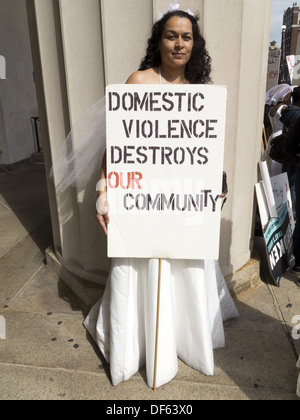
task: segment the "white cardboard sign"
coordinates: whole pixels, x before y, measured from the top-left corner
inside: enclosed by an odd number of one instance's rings
[[[269,51],[268,62],[267,86],[267,91],[269,90],[278,84],[279,75],[279,71],[281,55],[281,50],[277,49]]]
[[[193,259],[218,259],[219,245],[222,180],[227,89],[223,86],[211,85],[109,85],[106,92],[107,170],[107,184],[110,222],[108,232],[108,257],[118,257]]]

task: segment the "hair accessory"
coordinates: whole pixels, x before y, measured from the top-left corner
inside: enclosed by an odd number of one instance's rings
[[[171,2],[167,10],[164,13],[160,12],[158,16],[157,21],[161,20],[165,14],[178,10],[180,10],[180,6],[179,3],[173,2]],[[184,11],[192,16],[194,16],[194,13],[189,9],[188,9]]]
[[[277,105],[279,101],[280,102],[284,102],[283,101],[287,94],[292,92],[293,87],[285,83],[282,84],[278,85],[277,85],[272,88],[268,91],[267,91],[265,99],[265,103],[269,105]]]

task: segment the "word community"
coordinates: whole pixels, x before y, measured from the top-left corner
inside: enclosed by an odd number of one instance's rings
[[[150,194],[138,194],[135,196],[129,193],[125,195],[123,200],[124,208],[128,211],[134,210],[159,211],[174,211],[185,212],[183,211],[192,212],[190,211],[202,212],[208,208],[212,212],[216,212],[216,205],[221,195],[214,196],[211,190],[202,190],[199,194],[194,195],[190,194],[173,194],[168,195],[160,193],[153,196]]]
[[[107,415],[130,415],[135,418],[139,416],[139,414],[147,413],[153,415],[159,414],[176,415],[191,415],[193,410],[192,405],[184,405],[170,404],[166,405],[160,404],[159,405],[153,404],[149,405],[147,404],[143,404],[143,407],[139,406],[135,407],[136,406],[129,406],[127,407],[114,404],[111,406],[107,407],[106,412]]]

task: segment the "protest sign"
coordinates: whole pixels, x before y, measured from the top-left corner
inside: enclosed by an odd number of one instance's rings
[[[279,74],[279,70],[281,54],[281,50],[279,49],[269,50],[268,63],[267,86],[267,91],[278,84]]]
[[[219,250],[220,221],[222,181],[227,92],[225,87],[213,85],[112,85],[107,87],[106,95],[107,165],[107,185],[110,221],[108,235],[108,257],[165,258],[201,259],[206,258],[217,259]]]
[[[260,168],[263,180],[256,184],[256,193],[263,238],[255,237],[256,246],[261,256],[264,271],[269,274],[278,287],[280,283],[280,279],[289,267],[289,262],[292,255],[292,249],[293,243],[292,238],[295,225],[293,216],[291,196],[287,174],[283,173],[270,178],[267,174],[266,166],[265,162],[260,162]],[[275,205],[275,210],[271,208]]]
[[[276,208],[279,209],[282,205],[286,203],[287,205],[289,217],[289,222],[291,226],[292,230],[294,230],[295,226],[293,211],[293,206],[292,199],[289,182],[288,177],[286,172],[282,173],[271,177],[271,182]]]
[[[289,222],[289,216],[286,202],[280,209],[276,218],[271,218],[263,231],[263,233],[266,245],[270,270],[273,279],[277,286],[279,287],[280,279],[289,267],[289,259],[291,255],[291,248],[293,231]]]
[[[293,55],[288,55],[290,56],[286,56],[286,59],[289,73],[290,79],[291,84],[293,82],[293,78],[295,63],[295,56]]]

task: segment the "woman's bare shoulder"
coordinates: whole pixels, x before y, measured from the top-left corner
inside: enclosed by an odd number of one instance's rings
[[[131,74],[126,82],[126,84],[155,84],[159,83],[159,78],[158,73],[156,69],[151,68],[143,71],[137,71]]]

